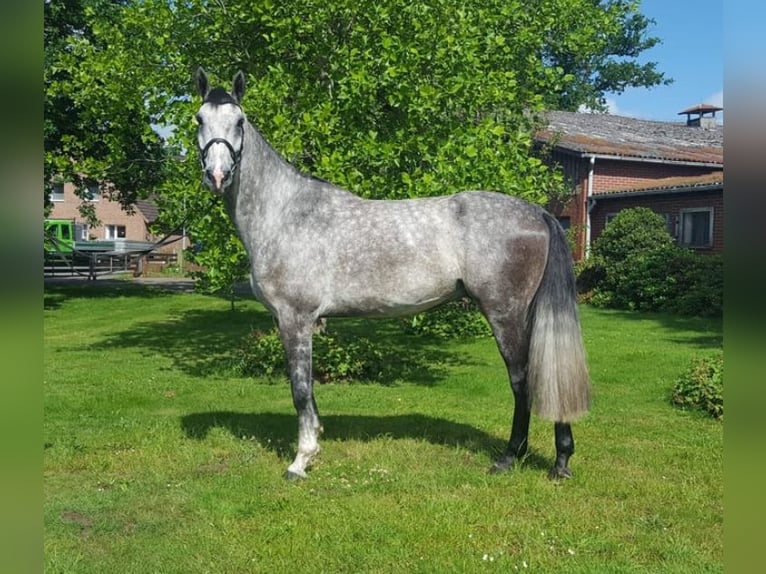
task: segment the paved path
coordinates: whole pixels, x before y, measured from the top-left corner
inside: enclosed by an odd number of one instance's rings
[[[194,292],[194,280],[186,277],[134,277],[124,274],[118,275],[101,275],[94,281],[90,281],[87,277],[78,275],[56,276],[44,276],[44,285],[78,285],[83,287],[112,285],[117,286],[123,286],[127,284],[135,284],[152,286],[169,291],[182,292]],[[236,296],[242,298],[253,298],[249,283],[246,281],[235,285],[234,291]]]
[[[62,285],[103,286],[107,285],[122,286],[126,284],[132,284],[149,285],[164,289],[180,292],[194,292],[194,282],[192,278],[178,277],[132,277],[123,275],[119,277],[112,275],[101,276],[94,281],[89,281],[87,277],[76,275],[66,276],[44,277],[44,285]]]

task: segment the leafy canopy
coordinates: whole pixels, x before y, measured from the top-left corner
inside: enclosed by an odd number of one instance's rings
[[[541,203],[567,190],[562,178],[533,153],[533,135],[539,113],[546,109],[603,108],[605,94],[634,86],[651,86],[667,81],[651,64],[638,64],[637,57],[658,40],[647,35],[651,21],[638,13],[638,2],[582,0],[378,0],[292,1],[264,0],[68,0],[80,20],[70,23],[55,19],[61,0],[46,3],[46,96],[51,105],[51,146],[46,136],[46,176],[76,172],[114,183],[120,197],[129,201],[137,191],[158,191],[167,225],[177,224],[190,213],[206,212],[205,219],[193,225],[198,262],[209,266],[234,265],[219,277],[235,276],[242,265],[242,252],[225,239],[233,230],[220,209],[210,210],[207,192],[200,188],[197,161],[176,162],[176,156],[195,155],[193,115],[199,103],[192,93],[191,73],[200,64],[221,84],[227,86],[236,69],[245,71],[249,85],[243,109],[277,150],[296,166],[369,198],[399,198],[443,194],[465,189],[495,189]],[[155,166],[157,137],[150,124],[168,127],[164,162]]]

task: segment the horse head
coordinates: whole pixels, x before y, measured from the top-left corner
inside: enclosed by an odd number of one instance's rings
[[[234,77],[231,93],[222,88],[209,89],[208,77],[200,66],[195,75],[195,83],[197,90],[203,101],[201,106],[195,117],[198,123],[197,143],[203,170],[203,182],[215,193],[222,194],[231,184],[240,162],[244,137],[244,128],[246,120],[241,104],[245,86],[245,77],[241,70]]]

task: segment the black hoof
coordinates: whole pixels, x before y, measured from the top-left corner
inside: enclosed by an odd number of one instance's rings
[[[292,482],[297,482],[308,479],[305,474],[300,474],[289,470],[285,472],[284,477],[287,481]]]
[[[548,474],[548,478],[552,480],[560,480],[569,479],[573,477],[572,473],[568,467],[553,467]]]

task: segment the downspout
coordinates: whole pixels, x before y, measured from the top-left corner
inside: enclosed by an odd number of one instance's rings
[[[595,155],[591,155],[589,158],[589,169],[585,205],[585,251],[584,255],[586,259],[589,258],[591,246],[591,212],[595,205],[595,201],[593,198],[593,183],[595,167]]]

